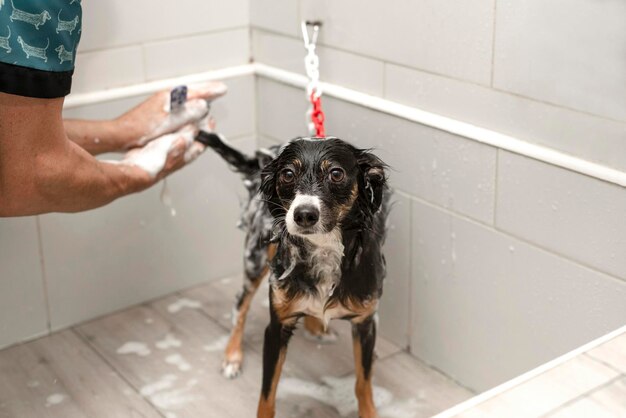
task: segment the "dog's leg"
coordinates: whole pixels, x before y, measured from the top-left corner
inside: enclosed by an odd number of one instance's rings
[[[305,338],[318,343],[325,344],[333,343],[337,341],[337,335],[331,328],[327,327],[325,328],[323,323],[317,318],[311,316],[307,316],[304,318]]]
[[[288,342],[292,335],[296,323],[281,323],[273,307],[271,308],[271,319],[270,323],[266,329],[263,350],[263,374],[262,389],[257,412],[257,418],[273,418],[275,415],[275,404],[276,392],[282,369],[286,356]]]
[[[352,327],[354,357],[355,363],[356,380],[355,391],[358,402],[359,418],[373,418],[378,417],[373,399],[372,382],[372,370],[374,359],[374,351],[376,336],[376,324],[373,315],[360,322],[353,322]]]
[[[246,273],[247,277],[241,292],[237,296],[233,314],[233,326],[228,344],[225,350],[222,366],[222,374],[226,377],[231,379],[237,377],[241,372],[241,368],[243,357],[242,342],[246,318],[253,298],[258,288],[268,273],[269,269],[266,263],[258,274],[250,273]],[[273,244],[267,247],[267,260],[271,260],[275,253],[277,247]]]

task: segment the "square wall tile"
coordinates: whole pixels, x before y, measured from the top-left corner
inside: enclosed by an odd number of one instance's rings
[[[135,0],[131,2],[120,0],[109,0],[105,1],[88,1],[83,4],[83,30],[79,51],[86,51],[116,47],[209,32],[247,26],[249,22],[248,0],[231,0],[227,1],[211,0],[198,1],[194,0],[181,0],[174,2],[159,2],[157,6],[153,0]]]
[[[623,325],[626,317],[626,283],[567,260],[489,228],[461,218],[432,206],[413,200],[412,303],[411,352],[471,388],[482,391],[531,369]]]
[[[504,151],[500,153],[498,175],[497,227],[501,229],[597,269],[626,280],[626,189],[621,187],[525,157]]]
[[[259,28],[263,28],[274,32],[278,32],[300,37],[301,35],[299,11],[299,0],[254,0],[249,3],[250,11],[250,23],[252,27]]]
[[[494,87],[568,107],[619,120],[626,121],[626,62],[623,57],[626,46],[626,20],[626,3],[618,0],[601,1],[583,0],[560,0],[547,2],[540,0],[517,1],[513,0],[499,0],[497,6],[497,17],[494,62]]]
[[[36,217],[24,217],[22,218],[0,218],[0,348],[37,336],[47,333],[47,320],[46,305],[38,241]]]
[[[184,75],[232,66],[248,64],[250,58],[249,31],[245,28],[236,29],[190,36],[148,43],[142,46],[145,56],[145,68],[147,80],[152,80]]]
[[[588,160],[626,171],[626,123],[611,120],[537,101],[516,95],[467,82],[391,64],[385,66],[385,97],[390,100],[456,119],[512,136],[528,142],[545,146]]]
[[[241,273],[243,233],[236,228],[239,214],[240,193],[244,192],[239,176],[229,170],[221,158],[209,150],[190,166],[168,178],[167,184],[177,216],[172,216],[169,209],[160,202],[159,195],[162,191],[162,183],[142,193],[125,197],[105,207],[80,214],[49,214],[41,217],[43,242],[49,288],[52,328],[58,329],[208,280]],[[251,153],[255,145],[254,137],[233,142],[237,146]]]
[[[216,123],[216,130],[227,137],[253,136],[256,130],[255,76],[250,75],[248,76],[239,77],[228,79],[223,81],[228,87],[228,93],[214,102],[211,107],[211,113]]]
[[[491,77],[491,59],[494,11],[494,0],[469,0],[461,2],[449,0],[427,0],[423,1],[395,0],[392,5],[372,0],[345,0],[341,1],[325,0],[302,0],[302,19],[324,21],[320,35],[321,44],[356,53],[380,60],[404,65],[488,85]]]
[[[140,83],[144,81],[144,68],[143,53],[140,47],[136,46],[127,47],[88,52],[82,53],[78,53],[76,59],[76,68],[72,82],[72,93],[81,93]]]
[[[261,77],[257,77],[257,94],[256,99],[257,107],[258,133],[285,142],[293,138],[300,136],[308,136],[307,119],[306,115],[308,104],[305,91],[291,87],[265,79]]]

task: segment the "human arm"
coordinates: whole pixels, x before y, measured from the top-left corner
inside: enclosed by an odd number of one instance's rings
[[[77,212],[102,206],[122,196],[143,190],[184,165],[186,152],[191,145],[183,137],[176,140],[168,151],[164,168],[155,176],[132,164],[113,164],[97,160],[66,135],[62,115],[63,99],[39,99],[0,93],[0,216],[14,216],[33,215],[48,212]]]

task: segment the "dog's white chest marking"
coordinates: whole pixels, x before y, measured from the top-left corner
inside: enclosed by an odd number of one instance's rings
[[[331,319],[345,315],[343,308],[333,308],[329,310],[324,309],[328,300],[333,294],[334,290],[341,278],[341,264],[344,253],[344,248],[340,230],[336,229],[330,233],[324,234],[307,235],[306,237],[314,247],[309,254],[309,262],[312,274],[318,278],[317,289],[317,294],[306,297],[301,300],[301,311],[308,315],[316,317],[321,320],[326,326]]]

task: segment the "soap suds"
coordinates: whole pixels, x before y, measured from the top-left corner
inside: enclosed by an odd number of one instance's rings
[[[182,346],[182,342],[170,334],[167,334],[164,338],[164,339],[156,342],[155,345],[157,348],[161,350],[165,350],[171,348],[178,348]]]
[[[158,381],[152,384],[148,390],[144,391],[143,387],[141,392],[143,396],[147,397],[155,406],[161,409],[178,409],[190,402],[196,402],[202,398],[194,396],[189,393],[193,387],[197,385],[198,381],[194,379],[190,380],[183,388],[166,391],[168,389],[172,388],[177,378],[173,375],[165,375]]]
[[[53,405],[58,405],[64,402],[66,398],[66,395],[57,393],[58,394],[53,394],[47,397],[46,402],[46,407],[55,406]]]
[[[221,351],[225,349],[229,340],[229,336],[228,335],[224,335],[213,342],[209,344],[203,346],[203,349],[208,352],[212,352]]]
[[[174,383],[178,378],[176,375],[170,374],[166,374],[156,381],[152,383],[143,386],[140,390],[140,394],[145,397],[149,397],[160,391],[173,387]]]
[[[170,209],[170,213],[172,217],[176,216],[176,210],[173,205],[173,200],[172,200],[170,191],[168,185],[167,178],[166,178],[164,179],[163,180],[163,184],[160,196],[161,201],[163,205]]]
[[[137,166],[147,172],[151,177],[156,177],[158,173],[162,171],[166,163],[169,151],[173,148],[174,144],[179,138],[183,138],[189,147],[193,143],[195,135],[195,129],[187,128],[178,132],[161,136],[148,143],[143,147],[129,152],[121,163]],[[104,161],[110,164],[111,161]]]
[[[195,309],[200,309],[202,306],[201,302],[194,300],[186,298],[181,298],[168,306],[168,313],[177,313],[184,308]]]
[[[164,110],[167,114],[164,120],[149,133],[138,140],[138,145],[142,146],[148,143],[153,138],[157,138],[169,132],[173,132],[190,123],[198,121],[205,117],[209,110],[209,105],[204,99],[194,99],[186,102],[183,108],[176,112],[172,113],[169,112],[169,99],[166,103]]]
[[[284,399],[289,395],[310,397],[336,409],[340,416],[345,417],[358,412],[358,404],[354,394],[355,376],[341,378],[333,377],[322,377],[322,384],[295,378],[285,378],[280,381],[278,389],[278,397]],[[373,392],[374,400],[381,418],[413,418],[422,407],[418,399],[395,401],[393,395],[387,390],[377,386],[373,386]]]
[[[178,354],[173,354],[166,357],[165,362],[178,368],[182,372],[191,370],[191,365],[186,361],[182,355]]]
[[[151,351],[145,343],[131,341],[126,343],[117,349],[117,354],[123,355],[130,354],[135,354],[139,356],[147,356],[151,354]]]

